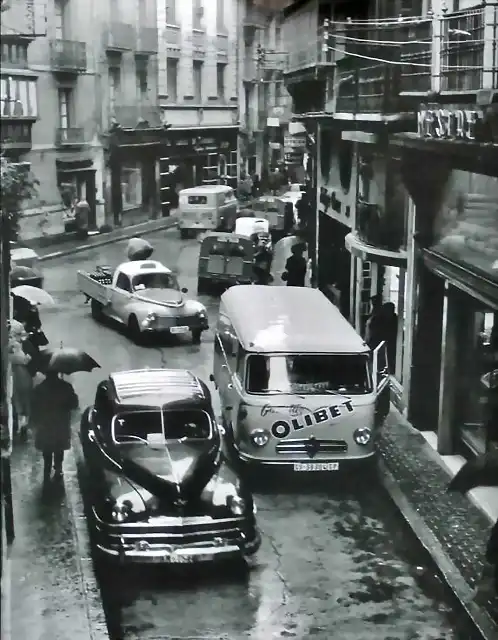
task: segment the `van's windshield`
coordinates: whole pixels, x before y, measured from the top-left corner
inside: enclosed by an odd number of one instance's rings
[[[248,357],[247,362],[246,388],[249,393],[260,394],[277,394],[281,393],[314,395],[330,393],[344,393],[350,395],[358,395],[372,393],[372,381],[369,368],[369,360],[367,355],[320,355],[316,354],[296,355],[263,355],[255,354]]]

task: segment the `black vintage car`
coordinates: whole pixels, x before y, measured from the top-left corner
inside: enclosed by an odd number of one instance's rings
[[[251,494],[223,453],[221,428],[216,423],[209,390],[204,382],[184,369],[145,369],[113,373],[98,385],[94,405],[85,410],[82,418],[80,434],[86,466],[92,527],[97,549],[103,554],[123,563],[191,563],[227,559],[242,559],[256,552],[261,542],[255,519],[255,508]]]

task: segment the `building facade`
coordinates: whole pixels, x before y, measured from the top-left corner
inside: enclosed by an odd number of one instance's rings
[[[434,8],[438,38],[433,41],[431,91],[418,105],[416,132],[396,135],[391,143],[394,153],[401,154],[404,182],[410,193],[414,209],[408,248],[411,287],[408,296],[411,302],[408,325],[413,326],[410,385],[407,399],[408,415],[417,428],[434,431],[440,454],[479,453],[498,446],[498,243],[498,11],[495,3],[468,3],[463,6],[436,4]]]
[[[33,2],[12,3],[2,14],[1,120],[2,124],[2,150],[16,161],[28,163],[39,184],[37,201],[31,201],[21,222],[21,234],[24,239],[61,233],[67,230],[75,199],[86,199],[90,207],[90,228],[97,228],[105,223],[124,224],[132,222],[136,213],[152,205],[155,170],[154,160],[143,152],[163,130],[157,100],[157,32],[155,0],[146,0],[138,4],[117,0],[102,2],[83,2],[79,0],[37,0]],[[138,150],[128,159],[131,147]]]
[[[316,219],[314,233],[316,282],[326,292],[339,290],[341,310],[362,334],[370,309],[370,298],[376,294],[394,305],[398,318],[396,339],[391,341],[394,400],[418,429],[434,431],[441,453],[480,452],[497,440],[490,425],[498,425],[496,389],[498,366],[496,284],[498,220],[496,178],[498,164],[497,127],[498,101],[497,12],[495,3],[460,2],[454,5],[442,2],[376,3],[375,10],[358,5],[354,11],[342,2],[294,2],[284,13],[284,36],[295,61],[285,69],[285,79],[293,98],[293,113],[316,139],[314,186],[316,190]]]
[[[227,182],[236,187],[238,172],[238,143],[239,115],[238,111],[239,61],[238,40],[243,3],[238,0],[193,0],[183,2],[179,0],[168,0],[158,5],[157,18],[160,31],[159,99],[162,121],[170,125],[167,142],[161,147],[160,176],[161,200],[164,210],[176,203],[179,189],[197,185]]]
[[[275,2],[244,2],[243,9],[242,29],[239,43],[240,59],[239,85],[241,136],[241,163],[244,170],[251,174],[255,173],[264,178],[271,170],[285,163],[285,146],[291,115],[291,99],[283,81],[283,71],[287,55],[283,45],[282,20],[282,10],[289,2],[276,0]]]

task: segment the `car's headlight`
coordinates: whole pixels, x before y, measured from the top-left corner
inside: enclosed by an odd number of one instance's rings
[[[227,502],[230,509],[233,515],[240,516],[244,514],[246,510],[246,504],[244,500],[238,496],[230,496]]]
[[[264,447],[268,443],[270,439],[270,435],[268,431],[264,429],[257,429],[252,431],[250,435],[250,439],[253,445],[257,447]]]
[[[132,506],[129,501],[125,501],[121,502],[115,504],[112,509],[112,517],[116,522],[120,523],[124,522],[130,518],[132,511]]]
[[[199,309],[197,313],[199,317],[204,318],[206,317],[206,310],[204,309]]]
[[[366,427],[362,427],[355,430],[353,434],[353,438],[355,442],[359,445],[365,446],[371,441],[372,435],[372,431]]]
[[[144,327],[145,326],[148,326],[154,323],[157,319],[157,314],[154,312],[149,312],[143,322]]]

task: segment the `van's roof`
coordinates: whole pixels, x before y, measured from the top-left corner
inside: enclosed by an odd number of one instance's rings
[[[184,189],[179,192],[180,195],[185,195],[201,193],[215,193],[233,191],[232,187],[225,185],[199,185],[201,186],[192,187]]]
[[[370,349],[363,340],[335,306],[317,289],[304,287],[271,286],[255,285],[238,285],[230,288],[222,296],[221,301],[230,318],[243,347],[248,351],[280,353],[353,353],[366,352]]]

